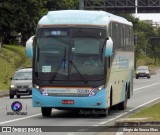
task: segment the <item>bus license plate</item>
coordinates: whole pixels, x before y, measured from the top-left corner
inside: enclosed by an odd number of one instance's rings
[[[74,104],[74,100],[62,100],[62,104]]]

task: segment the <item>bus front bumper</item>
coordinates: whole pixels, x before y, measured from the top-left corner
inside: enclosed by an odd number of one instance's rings
[[[106,89],[104,89],[99,92],[94,96],[80,97],[64,97],[58,96],[46,96],[42,95],[39,91],[34,88],[32,88],[32,103],[33,107],[44,107],[61,108],[76,109],[76,108],[91,109],[103,109],[107,108],[107,96]],[[63,102],[65,101],[73,101],[70,105],[70,103],[67,104]]]

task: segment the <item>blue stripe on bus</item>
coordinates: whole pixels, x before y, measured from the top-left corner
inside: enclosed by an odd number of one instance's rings
[[[106,93],[106,89],[104,89],[99,92],[94,96],[82,97],[60,97],[46,96],[42,95],[39,91],[34,88],[32,88],[32,103],[33,107],[52,107],[54,108],[59,107],[66,108],[64,107],[73,108],[88,108],[103,109],[107,107],[106,100],[107,95]],[[62,100],[74,100],[74,104],[62,104]],[[98,102],[102,103],[100,104],[102,105],[97,105]]]

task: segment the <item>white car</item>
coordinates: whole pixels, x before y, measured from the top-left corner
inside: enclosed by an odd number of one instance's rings
[[[148,66],[139,66],[136,71],[136,79],[138,79],[140,77],[145,77],[150,78],[150,72]]]
[[[20,98],[20,96],[31,95],[32,95],[32,68],[20,68],[22,69],[17,70],[12,78],[10,78],[11,80],[10,90],[9,91],[10,99],[14,98],[15,94],[17,97],[18,98]]]

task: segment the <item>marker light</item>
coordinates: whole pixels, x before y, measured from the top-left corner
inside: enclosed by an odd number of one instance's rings
[[[34,84],[34,86],[33,84],[34,88],[39,89],[40,87],[38,85]]]

